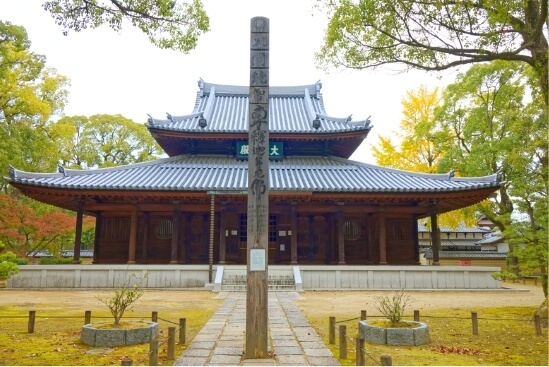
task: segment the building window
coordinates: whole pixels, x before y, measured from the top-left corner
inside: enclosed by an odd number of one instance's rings
[[[163,240],[170,239],[172,238],[173,228],[173,224],[171,220],[166,219],[159,222],[156,227],[155,232],[157,238]]]
[[[361,234],[361,229],[359,225],[356,222],[352,221],[348,221],[344,223],[344,239],[347,240],[357,240],[360,238]]]
[[[239,232],[240,242],[246,242],[247,240],[247,214],[242,214],[240,215]]]
[[[275,215],[269,215],[268,242],[276,242],[278,239],[278,217]],[[247,214],[240,214],[239,234],[240,240],[242,242],[247,242]]]
[[[271,242],[276,242],[278,239],[278,219],[276,215],[269,215],[269,226],[268,241]]]

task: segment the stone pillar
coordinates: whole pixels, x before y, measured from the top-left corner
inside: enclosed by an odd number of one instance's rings
[[[83,210],[84,204],[83,199],[79,199],[77,213],[76,226],[75,235],[74,248],[73,259],[72,264],[80,264],[80,258],[81,244],[82,236],[83,214]]]
[[[135,264],[136,245],[137,231],[137,207],[134,206],[131,211],[130,222],[129,245],[128,261],[127,264]]]
[[[248,152],[248,176],[247,273],[246,331],[245,354],[246,359],[255,359],[268,358],[268,276],[267,272],[268,256],[269,171],[269,19],[262,17],[253,17],[251,21],[250,50],[250,70]]]
[[[219,264],[226,264],[226,223],[225,219],[226,211],[226,201],[221,201],[220,214],[220,221],[219,228],[220,226],[219,237]]]
[[[298,244],[297,239],[298,235],[297,216],[297,202],[292,202],[291,205],[291,260],[290,264],[298,264],[297,255],[297,250]]]
[[[336,215],[337,224],[338,254],[338,265],[346,265],[345,258],[345,251],[344,228],[344,218],[343,207],[344,203],[340,202],[342,203],[338,203],[339,206]]]
[[[180,213],[178,209],[174,209],[172,216],[172,234],[170,258],[170,264],[178,264],[177,258],[177,254],[179,238],[180,226]]]
[[[382,265],[386,265],[387,263],[386,250],[386,242],[387,238],[386,229],[386,218],[385,214],[382,210],[379,214],[379,247],[380,259],[379,264]]]

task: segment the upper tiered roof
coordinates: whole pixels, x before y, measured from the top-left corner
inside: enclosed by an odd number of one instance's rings
[[[148,127],[152,135],[170,156],[191,153],[227,153],[219,151],[238,140],[246,139],[248,130],[249,87],[207,83],[201,79],[198,83],[199,89],[192,113],[185,115],[168,114],[164,119],[149,117]],[[372,127],[369,119],[353,121],[351,116],[341,117],[330,116],[325,109],[321,91],[322,84],[318,82],[313,84],[300,86],[278,87],[274,86],[269,88],[269,123],[270,139],[274,141],[285,141],[288,145],[285,154],[299,155],[301,148],[307,149],[307,144],[303,145],[303,141],[313,142],[322,140],[321,150],[316,147],[307,150],[307,155],[316,150],[319,154],[327,153],[342,157],[348,158],[366,137]],[[221,148],[211,144],[211,139],[221,142]],[[298,141],[301,143],[291,144]]]

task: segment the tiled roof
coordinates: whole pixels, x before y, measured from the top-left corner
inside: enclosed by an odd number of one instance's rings
[[[491,244],[501,242],[503,241],[503,237],[495,235],[493,235],[483,238],[483,239],[478,241],[477,244],[481,245],[484,244]]]
[[[439,258],[442,259],[507,259],[507,253],[487,251],[439,251]],[[426,250],[423,256],[427,259],[432,259],[433,255],[431,250]]]
[[[454,228],[446,226],[439,226],[440,232],[445,233],[488,233],[492,230],[486,228],[480,227],[469,227],[462,223],[460,223],[458,227]],[[418,221],[418,232],[431,232],[430,228],[427,228],[424,222]]]
[[[309,85],[285,87],[269,87],[269,132],[274,133],[295,133],[322,134],[338,132],[363,131],[369,131],[372,127],[369,119],[353,121],[350,115],[341,118],[330,116],[326,113],[321,92],[321,82]],[[209,133],[248,133],[248,127],[249,87],[207,83],[200,80],[195,106],[192,113],[187,115],[176,115],[168,113],[166,119],[149,117],[148,127],[161,130]],[[313,120],[318,120],[320,124],[317,129],[313,125]]]
[[[95,170],[72,170],[60,168],[60,173],[28,173],[11,168],[9,179],[11,183],[45,187],[71,189],[179,191],[247,191],[248,162],[225,156],[199,156],[183,155],[143,163]],[[270,163],[270,190],[279,191],[387,193],[455,192],[500,187],[497,175],[475,178],[454,177],[450,174],[423,174],[397,170],[335,157],[287,157],[283,161]]]

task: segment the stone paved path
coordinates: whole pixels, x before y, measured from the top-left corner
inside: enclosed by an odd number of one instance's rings
[[[174,366],[252,365],[333,366],[340,364],[323,342],[304,316],[292,300],[299,297],[298,292],[269,292],[268,312],[269,326],[269,351],[274,352],[274,359],[250,360],[243,360],[246,325],[246,292],[220,292],[217,297],[224,297],[225,301],[220,308],[206,324],[192,341],[181,357],[176,360]]]

